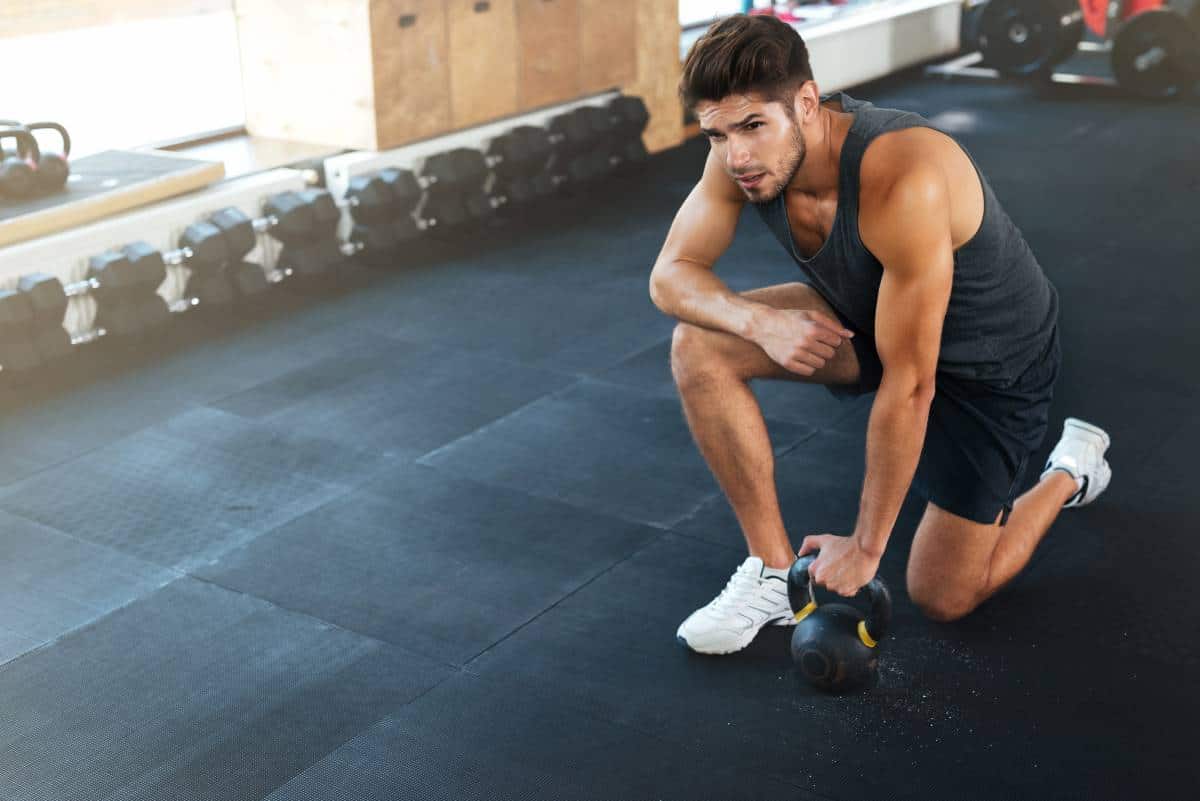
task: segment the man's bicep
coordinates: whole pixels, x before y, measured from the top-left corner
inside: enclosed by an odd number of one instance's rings
[[[932,389],[940,350],[940,339],[950,291],[949,271],[938,258],[929,258],[924,271],[885,270],[880,287],[876,316],[876,343],[885,381],[899,383],[912,388]]]
[[[872,246],[884,267],[876,311],[876,344],[884,370],[884,380],[930,389],[935,377],[942,330],[953,282],[953,250],[943,192],[937,188],[919,184],[899,188],[871,222]]]

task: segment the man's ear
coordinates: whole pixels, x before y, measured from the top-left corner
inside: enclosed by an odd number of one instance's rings
[[[820,101],[819,93],[815,81],[810,80],[803,83],[797,90],[794,97],[794,109],[797,120],[802,124],[807,123],[819,111]]]

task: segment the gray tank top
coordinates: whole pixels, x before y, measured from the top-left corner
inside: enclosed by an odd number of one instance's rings
[[[1021,234],[1002,207],[976,164],[986,204],[981,225],[974,237],[954,253],[953,286],[944,323],[938,369],[941,374],[1008,387],[1050,347],[1058,317],[1058,296]],[[883,267],[861,242],[858,225],[860,165],[869,144],[880,134],[915,127],[937,128],[916,113],[881,108],[839,92],[828,99],[839,98],[844,111],[855,115],[840,156],[838,203],[831,232],[821,249],[810,259],[804,259],[795,247],[782,194],[774,201],[756,206],[766,225],[795,260],[810,282],[853,329],[874,339],[874,320]]]

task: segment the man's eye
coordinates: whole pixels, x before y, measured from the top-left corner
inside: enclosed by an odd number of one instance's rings
[[[745,126],[745,130],[753,130],[764,125],[760,122],[753,122],[749,123]]]

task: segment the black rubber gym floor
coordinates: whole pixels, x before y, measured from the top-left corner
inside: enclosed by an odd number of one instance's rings
[[[25,799],[735,799],[1182,798],[1196,795],[1192,726],[1200,710],[1200,608],[1191,585],[1200,567],[1200,494],[1191,486],[1200,443],[1199,320],[1197,104],[1142,105],[1082,88],[928,81],[912,74],[857,90],[876,103],[919,110],[956,135],[975,155],[1062,294],[1065,370],[1055,401],[1052,441],[1067,414],[1095,421],[1112,432],[1113,485],[1096,505],[1064,513],[1022,576],[967,620],[947,626],[923,620],[906,597],[903,572],[920,504],[907,504],[881,567],[898,604],[877,687],[856,697],[827,698],[802,685],[789,667],[788,630],[771,629],[733,657],[700,658],[675,643],[679,621],[717,594],[746,553],[732,515],[690,441],[667,370],[671,326],[648,301],[647,275],[675,209],[695,180],[707,146],[698,140],[651,160],[642,172],[537,211],[529,219],[424,252],[412,263],[324,298],[292,297],[284,311],[106,370],[6,406],[0,455],[0,799]],[[839,404],[818,387],[761,385],[792,539],[853,525],[870,398]],[[736,290],[796,279],[796,270],[757,220],[749,217],[719,271]]]

